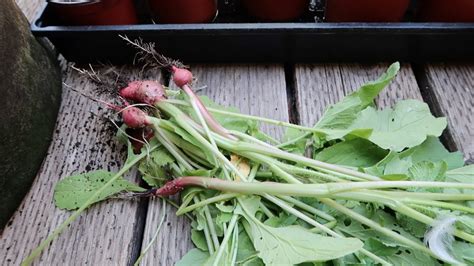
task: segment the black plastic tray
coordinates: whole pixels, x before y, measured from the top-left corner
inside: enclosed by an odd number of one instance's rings
[[[38,37],[47,37],[67,60],[79,63],[107,62],[116,63],[130,63],[136,51],[126,44],[118,35],[127,35],[130,39],[141,38],[147,42],[155,42],[159,51],[169,56],[188,62],[348,62],[403,61],[417,62],[454,61],[474,61],[474,23],[415,23],[411,22],[395,23],[322,23],[308,22],[276,23],[223,23],[193,24],[147,24],[123,26],[58,26],[50,9],[47,5],[32,25],[32,33]]]

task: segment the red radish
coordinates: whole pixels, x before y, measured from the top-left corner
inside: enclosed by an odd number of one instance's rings
[[[159,83],[155,81],[136,81],[129,83],[127,87],[120,90],[120,94],[123,98],[146,104],[153,105],[153,106],[163,99],[166,98],[165,94],[165,90],[163,86]]]
[[[183,178],[177,179],[168,182],[164,184],[165,185],[159,188],[154,192],[155,196],[163,196],[161,197],[171,196],[176,194],[184,189],[188,184],[186,184],[182,182]]]
[[[124,108],[121,113],[122,114],[122,118],[124,122],[128,127],[133,128],[142,128],[146,126],[151,124],[148,119],[146,113],[137,107],[129,106],[125,108]]]
[[[192,74],[189,70],[182,68],[178,68],[174,66],[172,66],[173,79],[174,83],[179,87],[182,87],[191,83],[193,79],[193,75]]]

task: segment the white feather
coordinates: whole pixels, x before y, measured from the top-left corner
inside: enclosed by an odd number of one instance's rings
[[[452,243],[454,240],[453,234],[455,229],[456,218],[452,217],[445,217],[437,219],[433,224],[431,228],[425,235],[424,241],[437,257],[442,260],[448,263],[458,265],[463,265],[463,263],[457,260],[453,257],[451,253],[452,249]]]

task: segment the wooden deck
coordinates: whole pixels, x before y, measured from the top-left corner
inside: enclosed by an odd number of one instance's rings
[[[124,159],[123,147],[114,140],[113,129],[102,117],[107,111],[88,99],[81,96],[65,87],[55,133],[47,156],[30,191],[0,236],[0,265],[17,265],[56,227],[71,214],[55,208],[52,198],[55,183],[62,178],[71,174],[101,168],[118,170]],[[362,83],[375,78],[387,68],[388,64],[367,65],[351,64],[315,64],[293,65],[274,64],[270,65],[193,65],[192,69],[200,84],[208,87],[201,92],[221,104],[237,106],[244,112],[311,126],[321,115],[327,105],[336,102],[349,92],[359,87]],[[173,265],[191,246],[189,225],[185,217],[175,217],[173,206],[163,211],[159,200],[147,199],[133,201],[117,200],[91,207],[47,248],[35,262],[36,265],[129,265],[134,262],[141,250],[149,241],[159,222],[162,212],[166,212],[166,221],[159,238],[143,261],[141,265]],[[413,98],[425,100],[437,116],[448,116],[449,127],[443,136],[443,142],[450,150],[462,150],[468,163],[474,163],[474,64],[468,65],[441,64],[431,65],[419,65],[403,64],[402,70],[395,81],[382,94],[377,100],[378,106],[389,106],[401,99]],[[64,83],[94,95],[94,86],[74,71],[65,71]],[[26,14],[31,18],[42,1],[18,0]],[[265,131],[275,136],[280,136],[283,130],[273,127],[266,127]],[[126,176],[131,180],[139,180],[135,171]],[[127,74],[132,78],[139,72],[129,68]],[[161,80],[161,73],[148,73],[151,77]]]

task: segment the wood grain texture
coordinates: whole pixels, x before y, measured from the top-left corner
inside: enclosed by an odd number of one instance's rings
[[[385,72],[389,65],[387,64],[368,65],[348,64],[322,64],[320,65],[295,65],[295,74],[296,106],[299,115],[299,120],[302,125],[310,126],[314,125],[324,112],[328,105],[338,102],[346,95],[355,90],[365,83],[375,79]],[[379,96],[376,101],[376,104],[381,107],[391,106],[396,102],[403,99],[422,99],[413,71],[409,65],[403,65],[397,77]]]
[[[448,119],[448,134],[454,143],[455,147],[449,147],[454,150],[458,150],[462,152],[467,163],[474,163],[474,65],[458,65],[438,64],[426,65],[424,70],[426,77],[426,87],[423,88],[424,96],[429,102],[439,108],[440,115],[445,115]]]
[[[32,22],[35,17],[36,17],[38,12],[41,10],[42,6],[46,4],[46,0],[15,0],[17,4],[22,10],[25,15],[30,22]]]
[[[199,94],[206,95],[219,104],[229,106],[237,106],[242,113],[258,115],[281,120],[288,121],[288,106],[286,92],[285,73],[282,65],[196,65],[191,68],[197,81],[193,88],[207,87],[200,90]],[[190,224],[186,217],[175,217],[175,208],[169,207],[166,211],[166,220],[158,239],[142,262],[142,265],[172,265],[180,259],[192,246],[190,238]],[[150,241],[161,219],[161,204],[159,200],[150,201],[145,228],[143,247]],[[275,137],[281,136],[285,130],[267,125],[262,125],[263,130]]]
[[[72,174],[99,169],[117,171],[125,160],[125,147],[115,139],[116,128],[104,116],[112,114],[109,110],[103,108],[93,101],[69,89],[65,85],[55,133],[48,154],[29,192],[3,232],[0,237],[0,265],[17,265],[48,235],[72,213],[54,207],[53,196],[54,187],[58,180]],[[35,265],[126,265],[132,259],[132,253],[136,252],[136,239],[141,233],[139,201],[109,200],[108,202],[97,204],[88,209],[73,223],[35,260]],[[96,95],[95,91],[96,87],[75,72],[66,72],[64,82],[88,95]],[[133,171],[124,177],[137,181],[137,173]],[[127,74],[133,78],[138,71],[134,71]]]

